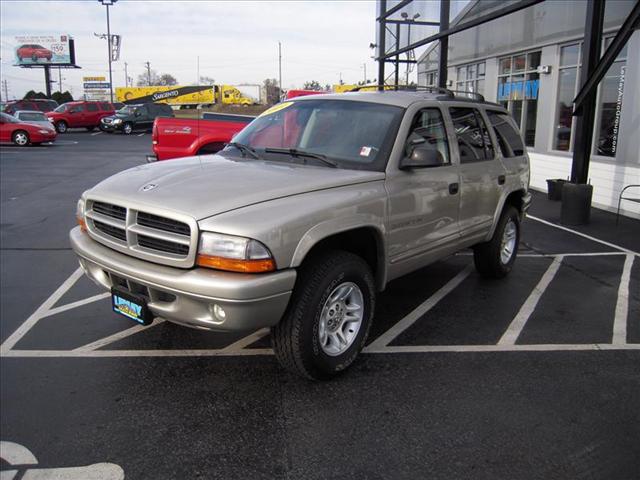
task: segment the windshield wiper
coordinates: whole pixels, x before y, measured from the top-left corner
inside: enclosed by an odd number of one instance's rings
[[[244,158],[248,152],[248,154],[255,159],[261,159],[261,158],[255,150],[251,147],[247,145],[241,143],[235,142],[230,142],[225,144],[225,146],[231,146],[236,148],[241,151],[241,152]]]
[[[316,153],[300,150],[293,148],[265,148],[265,153],[275,153],[286,154],[290,155],[294,157],[305,157],[312,158],[318,160],[327,165],[333,168],[338,168],[338,163],[328,158],[324,155]]]

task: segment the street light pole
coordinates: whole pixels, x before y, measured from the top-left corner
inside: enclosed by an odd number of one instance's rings
[[[109,7],[114,4],[118,0],[97,0],[102,4],[106,6],[107,30],[107,43],[108,55],[109,77],[110,100],[113,104],[113,95],[112,72],[112,40],[110,32],[110,26]]]

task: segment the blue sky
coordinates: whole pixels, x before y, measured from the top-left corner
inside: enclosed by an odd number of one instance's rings
[[[200,74],[212,77],[219,83],[261,83],[265,78],[278,76],[278,40],[283,44],[283,83],[285,87],[301,86],[306,80],[315,79],[323,83],[337,83],[341,74],[345,82],[353,82],[363,79],[365,62],[369,78],[374,78],[375,66],[368,43],[375,42],[375,2],[366,0],[325,2],[313,1],[288,1],[278,2],[256,1],[164,1],[120,0],[110,11],[112,33],[123,35],[121,61],[114,64],[114,86],[124,86],[124,61],[128,63],[129,76],[136,78],[144,70],[144,62],[149,61],[153,70],[174,74],[182,85],[196,82],[196,57],[200,56]],[[95,0],[75,1],[24,1],[2,0],[0,4],[1,77],[8,80],[10,96],[21,96],[29,89],[44,90],[43,70],[27,70],[12,66],[16,35],[56,34],[68,33],[75,38],[77,63],[83,70],[63,70],[63,89],[72,88],[75,95],[81,94],[82,76],[107,75],[106,42],[95,37],[94,33],[106,32],[106,9]]]

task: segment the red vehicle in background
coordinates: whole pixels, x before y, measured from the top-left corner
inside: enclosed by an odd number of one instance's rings
[[[47,112],[53,111],[54,109],[58,107],[58,103],[54,100],[48,99],[25,99],[21,100],[8,101],[2,111],[12,116],[16,111],[25,110]]]
[[[51,61],[53,55],[52,51],[40,45],[34,44],[26,44],[19,47],[16,52],[20,60],[31,58],[35,63],[39,58],[44,58]]]
[[[154,121],[152,136],[153,149],[154,155],[147,156],[147,161],[166,160],[175,158],[214,153],[220,150],[230,141],[232,137],[254,119],[254,117],[241,115],[216,113],[203,113],[203,119],[187,119],[159,117]]]
[[[35,124],[31,124],[21,121],[10,115],[4,113],[0,113],[0,143],[12,143],[18,146],[26,146],[30,144],[35,145],[46,142],[54,142],[57,134],[54,129]]]
[[[293,90],[288,90],[285,96],[286,100],[301,96],[312,95],[325,94],[329,92],[323,91],[310,90],[296,89],[291,89]]]
[[[75,101],[66,103],[60,106],[53,111],[46,114],[53,124],[59,133],[64,133],[70,128],[85,128],[90,132],[100,125],[100,122],[103,117],[115,115],[115,108],[110,102],[88,101]]]

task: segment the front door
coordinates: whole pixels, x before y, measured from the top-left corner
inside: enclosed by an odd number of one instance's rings
[[[389,197],[388,243],[388,253],[395,276],[414,269],[417,265],[429,262],[432,257],[436,257],[449,248],[457,246],[459,233],[458,219],[459,199],[458,185],[459,181],[458,165],[451,162],[451,155],[443,116],[440,108],[424,108],[415,114],[405,145],[405,155],[410,155],[413,147],[427,144],[440,152],[443,162],[441,166],[392,171],[387,174],[386,186]]]
[[[460,230],[463,237],[482,236],[490,231],[506,177],[506,171],[495,151],[483,117],[478,109],[467,107],[451,107],[449,110],[456,135],[460,161]]]
[[[87,114],[86,112],[86,108],[84,104],[79,104],[71,107],[68,117],[69,121],[69,127],[82,127],[86,125],[86,118]]]

